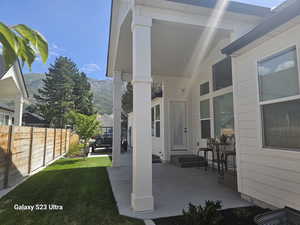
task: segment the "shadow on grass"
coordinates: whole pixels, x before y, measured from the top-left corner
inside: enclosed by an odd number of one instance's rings
[[[102,224],[109,225],[122,225],[120,224],[134,225],[143,224],[142,221],[129,218],[119,215],[110,185],[106,169],[102,166],[93,166],[102,162],[108,162],[108,159],[105,161],[97,159],[82,159],[63,159],[50,166],[56,169],[42,171],[30,178],[6,196],[0,200],[0,216],[1,224],[7,225],[24,224],[37,224],[41,225],[58,224],[70,224],[83,225],[87,224],[96,225]],[[44,204],[48,205],[55,204],[63,207],[63,210],[48,210],[18,211],[14,209],[15,204],[23,205],[27,205]],[[82,168],[83,164],[89,164]],[[65,168],[70,166],[74,168]]]

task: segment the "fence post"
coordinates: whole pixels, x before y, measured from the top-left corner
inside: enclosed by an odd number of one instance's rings
[[[67,147],[67,139],[68,131],[69,130],[65,129],[65,146],[64,153],[66,153],[67,149],[66,151]]]
[[[44,143],[44,147],[43,162],[43,166],[47,165],[46,164],[46,158],[47,144],[47,128],[45,128],[45,134]]]
[[[31,172],[31,167],[32,155],[33,139],[33,132],[34,128],[32,126],[31,128],[30,134],[30,138],[29,153],[28,168],[28,174],[32,173]]]
[[[62,154],[62,139],[63,133],[63,129],[61,129],[61,133],[60,142],[60,157]]]
[[[9,169],[11,164],[12,159],[12,155],[13,139],[13,126],[9,126],[8,140],[6,156],[6,163],[4,173],[4,182],[3,184],[4,188],[7,188],[8,186],[9,173]]]
[[[54,128],[54,139],[53,152],[53,161],[55,158],[55,149],[56,145],[55,147],[56,143],[56,128]]]

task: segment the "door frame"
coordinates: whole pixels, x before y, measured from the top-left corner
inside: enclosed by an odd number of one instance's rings
[[[189,151],[189,125],[188,121],[189,121],[188,101],[186,100],[169,99],[169,105],[168,109],[169,113],[168,119],[169,121],[169,125],[170,143],[170,155],[183,154],[187,154]],[[175,102],[180,103],[184,103],[185,105],[185,118],[186,124],[185,124],[187,129],[186,136],[186,141],[185,148],[177,149],[173,149],[172,131],[171,112],[171,104]]]

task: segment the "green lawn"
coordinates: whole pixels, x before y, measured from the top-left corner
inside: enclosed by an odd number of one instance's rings
[[[140,225],[145,224],[141,221],[118,215],[117,207],[113,196],[105,167],[110,166],[112,161],[106,156],[105,158],[75,159],[61,159],[37,174],[30,178],[0,200],[0,225],[61,225],[65,224],[70,225]],[[40,211],[36,210],[30,211],[19,211],[14,209],[15,204],[24,205],[47,204],[63,205],[63,210],[50,210]]]

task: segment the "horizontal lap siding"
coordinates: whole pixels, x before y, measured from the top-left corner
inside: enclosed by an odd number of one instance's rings
[[[0,189],[1,189],[4,183],[5,171],[5,169],[7,161],[6,160],[8,156],[9,133],[9,127],[7,126],[0,126]]]
[[[240,186],[239,187],[240,192],[256,199],[260,200],[277,207],[283,207],[287,205],[300,210],[300,152],[296,152],[270,149],[262,149],[262,138],[260,111],[258,100],[257,76],[257,60],[280,51],[285,48],[292,47],[296,42],[300,46],[299,36],[293,34],[300,34],[300,25],[298,27],[288,31],[289,35],[283,34],[285,38],[277,39],[276,37],[240,56],[234,59],[234,66],[235,106],[236,131],[237,135],[237,148],[239,171],[238,177]],[[281,42],[281,46],[277,45]]]

